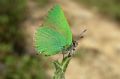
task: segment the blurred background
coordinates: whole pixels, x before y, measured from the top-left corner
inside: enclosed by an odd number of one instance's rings
[[[77,48],[75,56],[74,56],[69,65],[66,74],[66,79],[120,79],[120,24],[120,1],[118,0],[0,0],[0,79],[52,79],[53,71],[54,73],[53,65],[51,62],[55,58],[51,58],[39,55],[36,55],[36,52],[34,48],[34,40],[33,42],[34,33],[37,27],[38,27],[42,24],[43,20],[47,13],[54,4],[59,3],[63,9],[66,17],[71,27],[71,29],[73,33],[74,39],[78,38],[82,30],[87,29],[87,31],[84,35],[84,39],[80,40],[79,41],[79,45]]]

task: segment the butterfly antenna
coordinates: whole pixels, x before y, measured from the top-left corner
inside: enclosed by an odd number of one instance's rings
[[[80,34],[80,38],[79,39],[83,38],[84,36],[83,35],[87,30],[88,29],[84,29]]]

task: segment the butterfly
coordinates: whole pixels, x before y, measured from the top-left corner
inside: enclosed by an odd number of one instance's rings
[[[50,56],[53,55],[61,53],[59,52],[65,53],[63,52],[67,51],[71,52],[74,51],[76,47],[78,44],[77,42],[72,39],[72,33],[68,23],[66,19],[63,11],[59,4],[56,4],[48,13],[48,14],[43,23],[41,26],[41,27],[38,28],[35,33],[35,47],[37,51],[38,52],[44,55]],[[71,55],[71,53],[68,54]]]

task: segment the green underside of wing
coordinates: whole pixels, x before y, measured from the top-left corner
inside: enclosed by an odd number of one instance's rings
[[[65,38],[59,33],[50,28],[43,26],[45,27],[41,27],[36,30],[35,37],[35,44],[36,50],[42,54],[47,55],[53,55],[58,53],[64,49],[64,46],[68,45],[67,44],[67,42]]]
[[[67,45],[71,45],[72,41],[72,33],[66,19],[62,10],[60,6],[61,5],[55,5],[48,13],[48,15],[45,19],[44,23],[42,24],[44,25],[51,28],[52,29],[58,32],[62,35],[63,35],[67,42]]]

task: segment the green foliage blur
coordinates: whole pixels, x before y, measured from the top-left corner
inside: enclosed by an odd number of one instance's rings
[[[25,37],[25,32],[21,31],[23,30],[21,29],[25,27],[21,25],[26,19],[28,14],[27,9],[27,1],[30,1],[28,0],[0,0],[0,79],[49,79],[46,77],[48,77],[45,72],[46,66],[43,67],[44,63],[43,62],[44,60],[40,56],[38,57],[32,55],[32,56],[28,54],[26,56],[25,51],[26,53],[25,48],[26,44],[24,39],[28,37]]]
[[[23,30],[20,30],[22,26],[20,24],[26,17],[26,0],[0,0],[0,52],[17,52],[22,53],[24,50],[24,45],[22,44],[26,44],[24,42],[24,35],[21,31]],[[21,43],[21,39],[22,41],[24,43]]]
[[[120,22],[120,0],[77,0],[77,1],[87,5],[88,6],[90,6],[98,8],[99,11],[100,9],[100,12],[104,15],[113,19],[119,22]]]
[[[45,72],[45,67],[48,65],[44,65],[44,63],[42,59],[43,58],[38,57],[40,58],[33,56],[26,55],[19,57],[21,56],[8,55],[10,56],[6,56],[6,58],[2,59],[0,63],[0,79],[48,79],[48,77]]]

